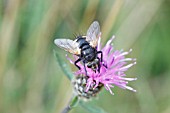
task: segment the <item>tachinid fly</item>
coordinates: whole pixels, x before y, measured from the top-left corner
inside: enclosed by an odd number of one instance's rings
[[[79,57],[74,63],[77,68],[80,69],[80,67],[76,64],[81,61],[83,62],[83,63],[86,74],[87,76],[87,73],[86,66],[96,72],[96,69],[99,73],[100,72],[100,68],[102,63],[103,58],[103,54],[102,51],[97,51],[97,48],[98,40],[100,36],[100,27],[98,22],[96,21],[94,21],[90,26],[87,32],[86,36],[77,36],[75,40],[65,39],[55,39],[54,42],[57,46],[73,54],[78,56]],[[100,57],[98,57],[98,54],[100,54]]]

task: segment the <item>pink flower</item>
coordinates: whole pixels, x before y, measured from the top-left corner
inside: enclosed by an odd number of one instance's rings
[[[111,44],[114,38],[114,35],[106,44],[101,50],[101,43],[100,42],[101,38],[99,38],[97,49],[99,52],[100,50],[103,52],[103,62],[101,62],[105,65],[107,65],[107,68],[101,64],[100,73],[96,72],[94,72],[91,68],[87,68],[87,76],[88,74],[87,80],[86,87],[85,91],[87,92],[91,87],[94,89],[98,87],[99,85],[103,84],[106,90],[110,91],[111,94],[114,94],[111,89],[112,88],[115,86],[117,86],[121,88],[130,90],[136,92],[132,87],[128,86],[127,85],[129,81],[133,81],[138,79],[136,78],[126,78],[126,76],[125,72],[131,67],[136,64],[136,59],[132,58],[126,58],[124,57],[132,51],[132,49],[131,49],[127,52],[122,51],[124,50],[114,50],[113,46]],[[81,68],[81,70],[76,71],[75,74],[77,76],[82,75],[86,76],[86,74],[84,70],[83,64],[79,63],[78,64]],[[72,64],[74,64],[74,60],[78,59],[77,58],[75,55],[73,60],[67,57]],[[131,62],[133,62],[128,64],[129,60]]]

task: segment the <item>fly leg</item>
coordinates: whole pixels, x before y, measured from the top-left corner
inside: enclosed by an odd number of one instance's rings
[[[74,62],[74,65],[80,70],[81,69],[80,66],[79,66],[76,64],[82,60],[80,57],[79,59]]]
[[[103,64],[103,52],[101,51],[96,51],[98,52],[96,53],[101,55],[100,59],[101,57],[100,61],[103,65],[103,66],[107,68],[107,65]]]
[[[101,58],[100,61],[103,62],[103,55],[102,51],[97,51],[97,54],[101,54]]]
[[[100,70],[101,66],[100,63],[100,59],[101,58],[97,57],[98,61],[98,71],[100,74]]]
[[[85,64],[85,60],[83,60],[83,64],[86,75],[87,77],[87,72]]]

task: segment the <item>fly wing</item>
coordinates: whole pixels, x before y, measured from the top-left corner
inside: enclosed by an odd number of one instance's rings
[[[67,51],[73,54],[78,55],[80,54],[80,50],[77,42],[69,39],[55,39],[54,42],[57,46],[65,50],[66,51]]]
[[[92,47],[96,47],[98,43],[98,40],[100,36],[100,27],[98,22],[96,21],[94,21],[90,26],[87,32],[86,41],[88,41]]]

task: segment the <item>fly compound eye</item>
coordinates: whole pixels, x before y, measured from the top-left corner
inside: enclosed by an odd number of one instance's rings
[[[88,68],[92,68],[92,65],[90,64],[87,65]]]
[[[100,61],[97,59],[96,58],[94,62],[97,63]]]

